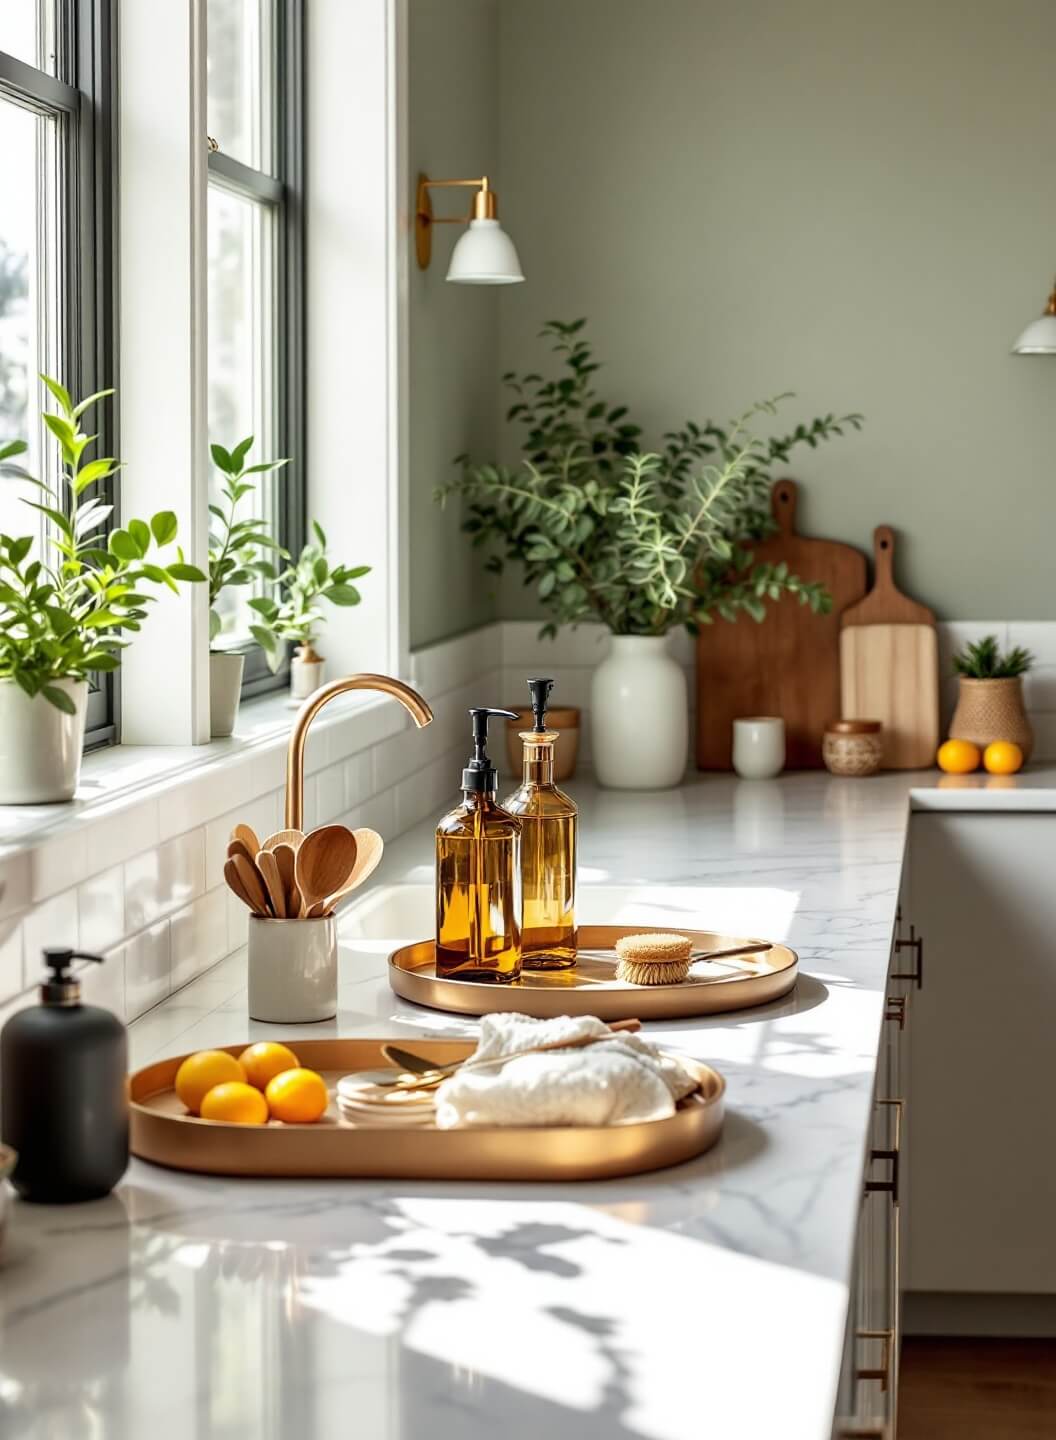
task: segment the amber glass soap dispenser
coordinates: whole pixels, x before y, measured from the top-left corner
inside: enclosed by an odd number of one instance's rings
[[[524,904],[522,939],[524,968],[540,970],[560,970],[574,967],[577,958],[576,887],[577,807],[555,784],[554,776],[554,746],[558,734],[546,728],[545,719],[552,678],[533,678],[528,681],[534,718],[534,729],[520,734],[523,742],[523,776],[521,785],[504,803],[504,808],[522,821],[521,845]]]
[[[462,774],[463,802],[440,821],[436,834],[436,974],[442,977],[480,982],[508,983],[520,977],[522,959],[521,822],[496,803],[497,773],[487,753],[488,723],[491,717],[517,718],[511,712],[499,709],[471,708],[474,754]]]

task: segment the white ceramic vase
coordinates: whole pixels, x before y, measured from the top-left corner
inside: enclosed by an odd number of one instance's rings
[[[248,1006],[250,1018],[271,1023],[313,1023],[333,1018],[337,1012],[337,959],[336,916],[289,920],[250,915],[248,923]]]
[[[211,651],[209,656],[210,668],[210,713],[211,735],[215,737],[226,737],[232,734],[238,713],[244,665],[244,655],[232,652]]]
[[[60,710],[43,696],[28,697],[14,680],[0,680],[0,804],[39,804],[72,800],[78,784],[84,739],[88,681],[64,679],[51,682],[53,686],[69,695],[76,708],[72,716]]]
[[[613,636],[608,654],[594,672],[591,695],[592,758],[596,777],[603,786],[620,789],[662,789],[679,785],[686,770],[689,730],[687,681],[682,668],[669,653],[667,636]]]
[[[325,672],[325,659],[317,654],[311,645],[298,647],[291,660],[290,672],[290,693],[291,699],[300,701],[308,698],[323,684]]]

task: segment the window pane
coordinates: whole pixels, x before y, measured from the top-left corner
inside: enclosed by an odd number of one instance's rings
[[[256,461],[274,458],[275,427],[273,215],[269,208],[215,184],[210,186],[208,212],[208,315],[209,337],[208,372],[209,439],[230,448],[247,436],[255,436],[252,456]],[[246,641],[252,613],[247,604],[254,592],[249,586],[225,591],[218,607],[224,619],[224,642]],[[278,480],[274,475],[263,475],[257,497],[245,497],[238,512],[241,517],[264,516],[273,534]],[[220,475],[211,475],[211,502],[222,506]]]
[[[271,24],[273,0],[207,0],[207,126],[209,135],[217,141],[221,152],[257,170],[273,171],[272,117],[274,43]]]
[[[45,451],[39,413],[46,393],[36,378],[40,371],[59,375],[59,328],[57,136],[56,121],[0,98],[0,152],[4,157],[4,201],[0,211],[0,440],[23,439],[29,443],[29,453],[18,462],[43,480],[58,474],[53,445]],[[34,488],[6,476],[0,484],[0,529],[15,535],[42,535],[43,518],[20,502],[22,497],[38,499]]]
[[[0,51],[54,75],[58,70],[55,49],[55,0],[0,0]]]

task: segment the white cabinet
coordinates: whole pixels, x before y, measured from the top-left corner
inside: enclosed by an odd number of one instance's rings
[[[1023,1294],[1056,1293],[1056,1244],[1052,1243],[1056,1207],[1056,815],[1019,813],[917,813],[912,819],[907,914],[924,938],[926,963],[924,987],[912,996],[912,1043],[909,1054],[907,1289],[912,1291]]]

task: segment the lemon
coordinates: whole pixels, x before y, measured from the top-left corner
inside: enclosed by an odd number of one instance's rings
[[[980,749],[972,742],[960,739],[949,739],[938,748],[937,763],[942,770],[949,774],[965,774],[978,769],[981,758]]]
[[[995,741],[987,746],[983,755],[983,763],[987,771],[993,775],[1012,775],[1019,771],[1023,764],[1023,752],[1017,744],[1007,741]]]
[[[288,1070],[299,1068],[300,1062],[292,1050],[279,1042],[263,1041],[251,1045],[240,1054],[239,1061],[245,1072],[245,1077],[250,1085],[263,1092],[273,1076]]]
[[[211,1088],[201,1101],[200,1114],[203,1119],[241,1124],[261,1125],[266,1124],[269,1118],[268,1104],[258,1089],[242,1081],[228,1081]]]
[[[329,1099],[327,1088],[324,1080],[317,1072],[304,1068],[296,1068],[287,1070],[273,1077],[266,1086],[266,1100],[273,1117],[287,1123],[311,1123],[317,1121],[326,1111]]]
[[[237,1059],[225,1051],[205,1050],[190,1055],[181,1064],[175,1077],[175,1088],[178,1098],[192,1114],[197,1114],[204,1097],[214,1087],[224,1082],[245,1081],[245,1072]]]

